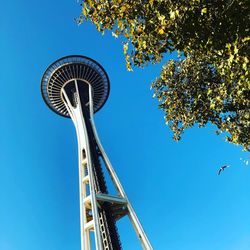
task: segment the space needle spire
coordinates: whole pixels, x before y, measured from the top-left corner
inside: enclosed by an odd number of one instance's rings
[[[108,75],[100,64],[93,60],[84,56],[76,55],[61,58],[50,65],[45,72],[42,78],[41,85],[42,96],[48,107],[58,114],[72,119],[76,130],[78,142],[79,174],[80,214],[81,250],[91,250],[91,247],[95,245],[95,249],[100,250],[118,250],[122,249],[119,235],[116,225],[116,221],[127,215],[131,222],[143,249],[148,250],[153,249],[121,184],[100,142],[95,126],[93,116],[105,103],[109,95],[110,85]],[[109,195],[103,171],[105,167],[117,191],[117,195]],[[93,233],[94,237],[89,236]]]

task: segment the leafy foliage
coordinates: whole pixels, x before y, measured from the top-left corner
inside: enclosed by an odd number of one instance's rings
[[[115,37],[122,37],[124,41],[124,52],[128,70],[132,70],[133,66],[145,67],[148,63],[159,63],[163,58],[163,54],[178,51],[179,55],[178,60],[169,60],[162,68],[161,74],[152,85],[156,96],[160,102],[160,107],[165,113],[165,119],[174,133],[174,139],[178,140],[185,129],[197,123],[202,127],[210,122],[216,125],[218,129],[217,133],[227,132],[227,141],[242,145],[245,150],[250,150],[250,77],[249,69],[250,35],[249,27],[250,19],[250,7],[249,0],[221,0],[215,1],[207,0],[95,0],[84,0],[82,7],[82,14],[79,22],[90,19],[100,32],[107,30],[112,30]]]

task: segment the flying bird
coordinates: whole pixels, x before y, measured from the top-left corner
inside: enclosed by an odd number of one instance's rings
[[[218,172],[218,175],[220,175],[222,171],[224,171],[227,167],[228,169],[229,165],[225,165],[221,167]]]

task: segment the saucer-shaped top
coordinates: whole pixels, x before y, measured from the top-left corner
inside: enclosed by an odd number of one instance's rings
[[[41,90],[43,98],[47,105],[56,113],[65,117],[69,117],[69,114],[62,98],[62,89],[66,84],[75,80],[79,80],[91,85],[93,90],[93,109],[96,113],[105,103],[109,95],[110,87],[109,79],[107,74],[101,65],[92,59],[84,56],[78,55],[71,55],[59,59],[50,65],[46,70],[42,78],[41,83]]]

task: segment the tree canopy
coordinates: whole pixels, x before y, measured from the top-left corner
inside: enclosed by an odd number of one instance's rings
[[[131,71],[134,66],[143,67],[151,63],[161,62],[165,53],[178,52],[178,60],[168,60],[164,65],[159,76],[152,84],[154,95],[160,102],[159,106],[165,113],[165,120],[174,133],[174,139],[178,140],[185,129],[197,123],[201,128],[210,122],[218,127],[217,133],[226,132],[226,137],[229,142],[242,145],[244,149],[250,151],[250,74],[249,70],[250,34],[249,26],[250,22],[250,7],[249,0],[125,0],[85,0],[82,4],[82,14],[79,21],[90,20],[100,32],[111,29],[113,36],[123,38],[123,48],[125,56],[127,69]]]

